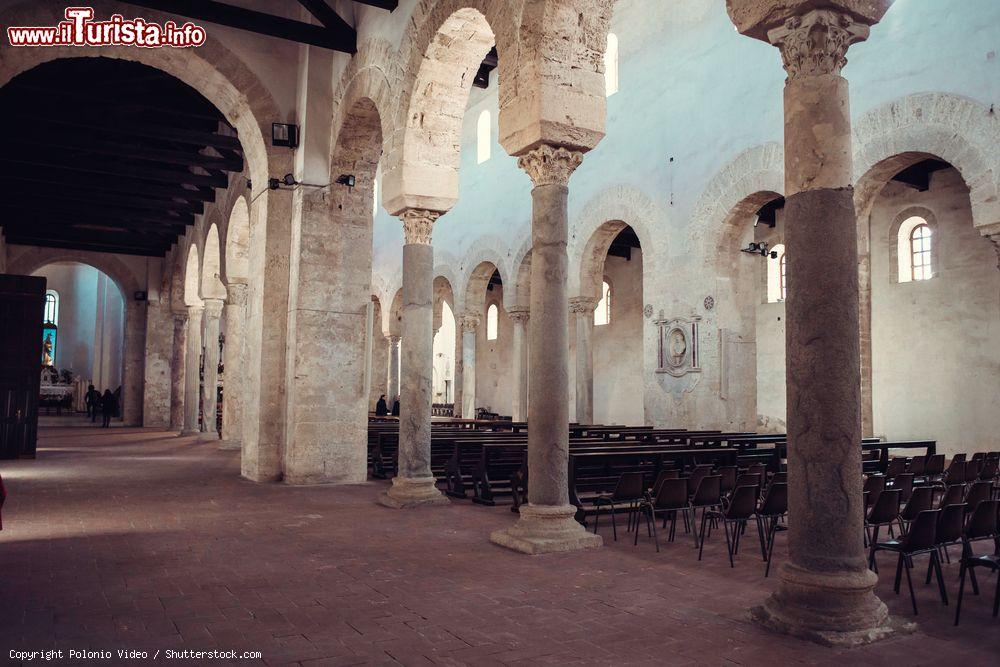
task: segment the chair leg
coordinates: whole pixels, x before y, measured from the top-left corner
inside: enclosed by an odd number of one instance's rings
[[[672,510],[674,511],[669,512],[670,518],[670,530],[668,536],[668,541],[673,543],[675,536],[676,527],[677,519],[677,510]],[[666,522],[666,517],[664,518],[665,522]]]
[[[914,590],[912,584],[911,574],[910,571],[912,567],[912,561],[908,558],[904,558],[905,571],[912,604],[915,615],[918,615],[917,605]]]
[[[901,553],[899,559],[897,563],[897,567],[896,572],[894,583],[894,592],[898,595],[899,593],[901,581],[904,557]]]
[[[965,563],[963,562],[960,568],[960,584],[957,603],[956,606],[956,611],[954,623],[955,627],[959,625],[960,615],[964,592],[966,569]]]
[[[703,548],[705,540],[705,535],[706,523],[708,508],[704,508],[702,514],[700,534],[701,532],[700,538],[698,538],[699,548],[698,560],[701,561],[702,559]]]
[[[611,518],[613,529],[613,537],[614,541],[617,541],[616,519],[615,516],[615,506],[613,502],[611,505]]]
[[[880,526],[875,524],[873,532],[873,536],[870,542],[869,560],[868,563],[870,569],[877,573],[877,565],[875,557],[876,551],[876,545],[878,541],[878,537]]]
[[[996,589],[994,599],[993,610],[992,614],[995,619],[1000,613],[1000,572],[998,572]]]
[[[657,553],[660,551],[659,545],[657,528],[656,526],[657,518],[655,514],[655,510],[651,508],[650,515],[651,513],[651,518],[650,525],[652,526],[652,530]]]
[[[948,598],[943,576],[940,559],[936,551],[931,553],[932,563],[936,576],[942,601],[945,606],[948,606]]]
[[[733,554],[734,550],[734,544],[731,543],[730,539],[729,522],[723,519],[722,523],[726,538],[727,548],[731,568],[734,568]],[[738,524],[733,524],[734,532],[733,543],[736,539],[735,533],[738,531]]]
[[[636,516],[636,523],[634,535],[634,540],[633,545],[636,546],[637,544],[639,532],[638,524],[641,519],[641,516]],[[639,511],[642,516],[645,516],[647,511],[652,512],[652,507],[648,505],[641,505]]]
[[[775,517],[772,521],[767,547],[767,563],[765,573],[765,578],[768,578],[769,572],[773,558],[774,542],[779,521],[779,517]]]
[[[594,523],[594,529],[593,531],[595,535],[598,533],[598,526],[600,514],[600,505],[595,506]]]

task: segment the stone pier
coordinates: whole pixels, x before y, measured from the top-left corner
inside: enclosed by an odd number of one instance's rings
[[[390,409],[392,408],[393,402],[400,394],[400,388],[399,384],[400,376],[400,353],[401,337],[397,335],[389,335],[389,345],[388,390],[387,402]]]
[[[223,308],[223,301],[219,299],[205,299],[204,304],[203,319],[204,353],[202,405],[202,419],[200,439],[216,441],[220,439],[216,427],[218,371],[219,359],[219,348],[220,320]]]
[[[188,320],[188,311],[173,311],[173,341],[171,363],[170,418],[170,430],[180,432],[184,427],[184,414],[186,355]]]
[[[476,408],[476,360],[477,334],[481,321],[481,316],[477,313],[464,313],[460,318],[461,330],[462,352],[463,365],[462,376],[463,387],[462,392],[462,415],[468,419],[474,419],[477,413]]]
[[[199,389],[200,383],[199,372],[201,349],[202,306],[188,306],[188,319],[187,324],[184,381],[184,421],[181,436],[198,435],[200,431],[198,421],[200,404]]]
[[[567,293],[568,183],[570,176],[582,161],[582,153],[543,144],[519,157],[519,165],[532,178],[532,248],[529,338],[529,388],[531,399],[528,409],[528,465],[529,469],[528,504],[521,506],[519,519],[514,526],[493,532],[490,539],[496,544],[528,554],[569,551],[600,546],[603,538],[587,532],[574,518],[576,509],[568,500],[568,366],[569,362]]]
[[[441,213],[410,208],[400,215],[403,222],[405,238],[402,275],[403,293],[399,435],[397,475],[393,478],[391,488],[380,496],[379,502],[387,507],[398,508],[447,503],[447,499],[436,487],[430,464],[433,357],[433,249],[431,241],[432,226]]]
[[[593,374],[594,370],[592,340],[594,321],[594,310],[598,301],[590,297],[576,297],[570,300],[570,309],[575,319],[576,341],[576,372],[575,376],[576,392],[576,422],[583,424],[594,424],[593,392],[594,388]]]
[[[860,442],[862,437],[857,230],[853,199],[851,130],[848,83],[840,74],[849,45],[867,38],[870,26],[880,19],[890,3],[884,0],[786,0],[768,4],[755,0],[728,0],[730,14],[741,32],[778,46],[788,75],[784,92],[785,138],[785,210],[789,289],[786,305],[787,402],[789,497],[789,560],[781,568],[778,590],[751,615],[768,628],[830,644],[851,645],[875,640],[891,632],[886,606],[872,592],[878,577],[867,568],[863,543],[863,507]]]
[[[513,308],[509,313],[513,326],[513,342],[512,353],[513,371],[512,376],[514,384],[513,390],[512,413],[512,421],[525,421],[527,417],[527,373],[528,361],[527,356],[528,350],[527,339],[527,324],[529,320],[529,310],[522,308]]]

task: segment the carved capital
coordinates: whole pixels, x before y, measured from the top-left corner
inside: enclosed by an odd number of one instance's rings
[[[390,345],[396,346],[401,340],[401,336],[397,335],[390,335],[388,338]]]
[[[210,318],[219,319],[223,309],[224,301],[220,299],[204,299],[204,311],[205,317]]]
[[[403,223],[405,243],[410,244],[430,245],[433,225],[440,216],[440,212],[421,209],[407,209],[399,216]]]
[[[465,313],[460,316],[460,324],[463,332],[475,332],[481,324],[481,316],[477,313]]]
[[[575,314],[592,314],[597,304],[598,300],[591,297],[575,297],[570,299],[570,311]]]
[[[188,317],[189,317],[187,311],[180,312],[175,310],[173,313],[173,318],[175,330],[179,328],[187,327]]]
[[[997,254],[998,258],[998,269],[1000,269],[1000,234],[995,235],[990,235],[986,237],[988,241],[992,244]]]
[[[583,153],[549,145],[543,144],[519,157],[518,162],[519,167],[527,172],[535,187],[554,184],[566,186],[574,170],[582,163]]]
[[[515,325],[528,323],[530,311],[526,308],[512,308],[507,314]]]
[[[248,289],[248,284],[235,282],[227,285],[227,294],[226,305],[243,306],[247,303]]]
[[[811,11],[801,16],[793,16],[787,19],[783,25],[767,32],[768,40],[780,49],[784,66],[790,80],[800,77],[811,77],[830,74],[839,75],[842,68],[847,62],[846,53],[850,45],[867,39],[870,29],[868,25],[859,22],[847,13],[825,9]]]

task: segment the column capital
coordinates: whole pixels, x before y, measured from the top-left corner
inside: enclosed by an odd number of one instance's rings
[[[1000,234],[994,234],[992,235],[987,235],[986,238],[992,245],[997,254],[998,258],[998,269],[1000,269]]]
[[[790,80],[802,77],[812,77],[831,74],[839,75],[843,66],[847,64],[846,53],[850,45],[867,39],[870,28],[847,12],[828,9],[814,9],[802,15],[791,16],[780,26],[767,31],[768,41],[780,49],[784,66]]]
[[[570,177],[575,170],[582,162],[584,153],[546,144],[542,144],[537,147],[521,155],[518,159],[518,166],[527,172],[535,187],[546,185],[558,185],[567,186]]]
[[[460,314],[459,319],[460,325],[463,332],[475,332],[481,324],[481,315],[477,313],[467,313]]]
[[[508,311],[508,315],[515,324],[521,324],[526,323],[529,319],[530,312],[528,308],[520,307],[515,307]]]
[[[176,309],[172,311],[172,314],[175,325],[186,325],[188,320],[189,316],[187,309],[181,310],[176,310]]]
[[[590,313],[592,314],[598,302],[598,299],[590,297],[579,296],[581,297],[574,297],[569,300],[571,312],[577,314],[585,314]]]
[[[199,317],[204,310],[204,305],[200,304],[196,305],[188,305],[187,308],[188,317],[190,318]]]
[[[226,285],[227,292],[226,305],[243,306],[246,304],[249,290],[247,283],[239,282],[233,282]]]
[[[430,245],[433,225],[442,214],[441,212],[422,209],[406,209],[398,215],[403,224],[405,243],[410,244]]]
[[[223,308],[225,302],[221,299],[209,298],[204,300],[204,304],[203,308],[206,316],[209,317],[220,318]]]
[[[399,343],[401,341],[402,337],[399,335],[390,335],[387,337],[390,343],[394,345]]]

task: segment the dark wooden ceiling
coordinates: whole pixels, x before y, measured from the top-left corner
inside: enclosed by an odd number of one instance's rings
[[[215,189],[228,187],[229,173],[243,171],[243,152],[235,131],[212,104],[184,83],[151,67],[118,59],[80,58],[52,61],[25,72],[0,89],[0,120],[7,129],[0,138],[0,224],[9,243],[155,256],[161,256],[215,197]]]

